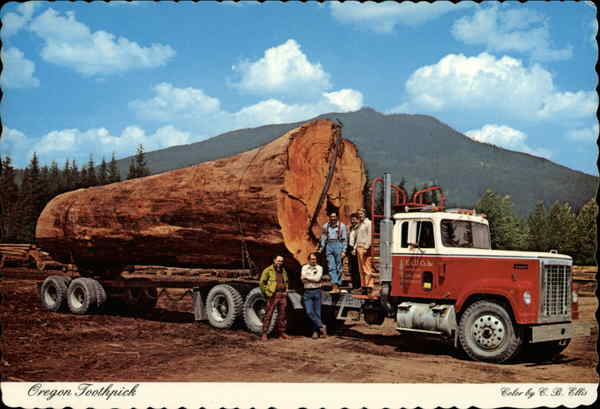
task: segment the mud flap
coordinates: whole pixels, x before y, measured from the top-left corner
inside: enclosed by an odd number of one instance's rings
[[[206,310],[199,287],[195,287],[192,289],[193,295],[192,302],[195,321],[204,321],[208,319]]]

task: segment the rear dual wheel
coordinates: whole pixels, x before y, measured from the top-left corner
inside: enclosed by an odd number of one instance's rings
[[[103,306],[107,298],[106,292],[102,285],[95,279],[84,277],[80,277],[71,281],[68,287],[67,292],[66,301],[70,311],[75,314],[83,315],[99,311]]]

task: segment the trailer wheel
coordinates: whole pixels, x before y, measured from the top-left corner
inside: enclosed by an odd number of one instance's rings
[[[105,289],[100,282],[96,280],[92,280],[94,284],[96,292],[95,293],[96,297],[96,301],[95,310],[101,310],[103,307],[107,299],[107,294]]]
[[[41,304],[45,310],[56,312],[64,308],[67,295],[67,289],[70,281],[70,277],[62,276],[49,276],[43,281],[40,291]]]
[[[243,299],[240,293],[236,289],[229,285],[221,284],[212,288],[209,292],[206,299],[206,307],[208,319],[211,325],[216,328],[225,329],[231,328],[239,317],[241,316]]]
[[[71,312],[82,315],[84,314],[88,314],[94,311],[97,305],[97,293],[96,280],[90,279],[91,278],[80,277],[71,281],[67,290],[67,304]]]
[[[243,307],[243,320],[248,330],[256,334],[262,334],[263,329],[262,322],[266,309],[267,300],[262,293],[260,287],[256,287],[247,294]],[[277,314],[276,309],[273,313],[272,318],[267,333],[270,333],[273,329],[275,325]]]
[[[509,360],[517,354],[523,342],[523,333],[522,328],[514,324],[509,313],[499,304],[488,301],[477,301],[468,307],[461,317],[459,327],[459,335],[460,345],[469,357],[474,360],[500,363]]]

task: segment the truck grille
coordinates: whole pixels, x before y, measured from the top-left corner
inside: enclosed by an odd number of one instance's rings
[[[554,318],[569,318],[570,312],[570,275],[571,269],[569,265],[559,265],[545,264],[544,267],[542,295],[543,299],[541,307],[541,311],[542,319],[548,320]]]

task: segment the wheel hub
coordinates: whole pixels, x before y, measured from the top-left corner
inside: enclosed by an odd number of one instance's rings
[[[506,329],[503,321],[495,315],[489,314],[485,314],[478,317],[473,324],[472,331],[473,338],[479,347],[486,349],[494,349],[502,345],[506,337]]]

